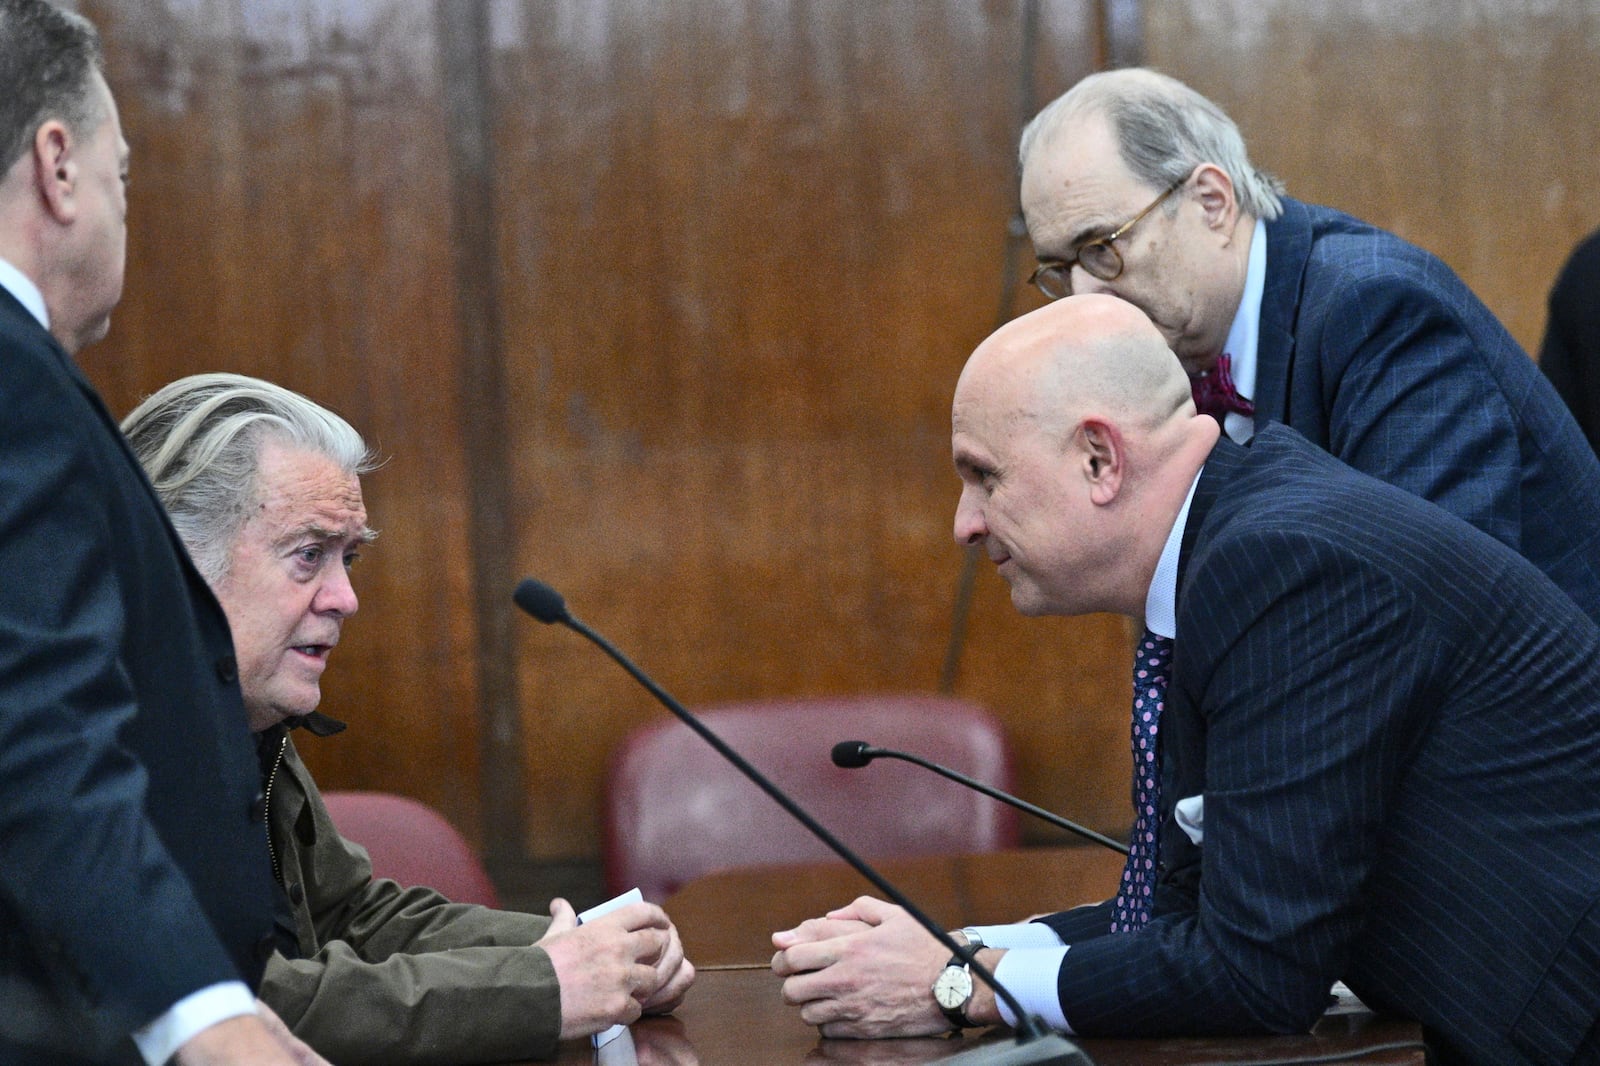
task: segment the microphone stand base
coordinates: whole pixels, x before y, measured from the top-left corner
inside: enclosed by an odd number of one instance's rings
[[[952,1057],[940,1059],[939,1066],[1094,1066],[1093,1061],[1082,1049],[1060,1034],[1048,1033],[1025,1042],[1008,1041],[982,1044]]]

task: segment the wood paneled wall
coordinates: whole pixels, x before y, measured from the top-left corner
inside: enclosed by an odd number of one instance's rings
[[[789,3],[664,6],[531,4],[507,10],[497,26],[495,135],[500,268],[505,290],[503,362],[518,416],[507,425],[519,568],[557,581],[576,612],[625,647],[690,705],[761,696],[935,687],[944,652],[961,558],[949,534],[955,486],[948,462],[949,395],[962,360],[994,322],[1012,203],[1021,6],[960,3]],[[1053,764],[1085,706],[1114,721],[1098,665],[1119,655],[1118,627],[1087,622],[1028,629],[1009,620],[972,640],[960,687],[1001,707],[1026,752],[1030,787],[1079,808],[1081,792]],[[625,677],[570,633],[522,626],[514,647],[528,781],[552,781],[662,712]],[[597,793],[587,780],[529,807],[529,844],[537,856],[589,843]],[[1093,64],[1090,13],[1057,4],[1049,76],[1070,79]],[[1115,785],[1093,818],[1125,821]],[[1062,632],[1084,631],[1084,648],[1063,652]],[[825,751],[837,737],[795,738]]]
[[[948,465],[948,396],[965,355],[997,322],[1035,299],[1007,286],[1028,250],[1013,234],[1015,130],[1031,107],[1102,63],[1106,28],[1092,3],[747,0],[743,2],[314,2],[307,0],[83,3],[102,28],[134,158],[129,286],[109,340],[85,356],[116,411],[181,373],[223,368],[270,377],[340,410],[389,457],[365,485],[379,541],[358,566],[363,612],[348,625],[324,684],[326,709],[355,723],[341,739],[303,745],[324,786],[395,788],[436,804],[503,860],[594,860],[604,762],[620,736],[663,713],[590,645],[512,614],[509,593],[521,573],[537,573],[691,705],[761,696],[935,688],[946,654],[963,555],[948,534],[957,485]],[[1011,612],[1001,582],[981,572],[955,687],[1003,714],[1020,751],[1025,792],[1104,827],[1127,822],[1120,700],[1127,635],[1116,618],[1026,624]]]
[[[1291,195],[1340,208],[1398,233],[1444,258],[1497,314],[1526,349],[1536,354],[1543,335],[1548,291],[1574,243],[1600,225],[1600,179],[1593,146],[1600,140],[1600,112],[1594,93],[1600,73],[1600,6],[1588,0],[1436,0],[1408,3],[1358,3],[1336,0],[1146,0],[1146,61],[1209,95],[1239,122],[1257,163],[1286,180]]]
[[[303,745],[324,787],[394,788],[439,806],[509,869],[519,861],[594,863],[607,753],[627,731],[664,713],[580,638],[515,615],[508,597],[519,576],[534,572],[689,704],[812,693],[934,689],[944,668],[964,559],[948,533],[957,486],[948,461],[948,398],[965,355],[999,320],[1037,304],[1015,286],[1031,250],[1007,229],[1015,209],[1014,138],[1021,117],[1094,68],[1140,53],[1234,111],[1262,162],[1304,197],[1351,209],[1444,254],[1532,346],[1543,327],[1542,295],[1569,245],[1600,216],[1587,148],[1597,120],[1589,99],[1600,17],[1580,3],[1375,5],[1145,1],[1053,0],[82,0],[102,30],[133,156],[129,283],[110,338],[83,357],[116,412],[180,374],[224,368],[273,378],[343,412],[389,459],[365,484],[379,542],[358,566],[363,612],[347,626],[324,685],[325,709],[354,723],[340,739]],[[953,688],[999,711],[1017,745],[1022,793],[1108,831],[1127,825],[1125,701],[1128,633],[1121,619],[1021,620],[989,567],[979,566]]]
[[[187,373],[225,369],[258,375],[303,392],[342,413],[389,459],[365,484],[369,514],[381,537],[357,567],[362,613],[347,627],[324,686],[325,709],[356,724],[348,740],[302,744],[326,786],[385,787],[419,796],[477,832],[479,729],[476,653],[480,624],[470,597],[474,537],[467,515],[473,465],[463,430],[473,406],[463,387],[448,137],[433,8],[424,4],[340,4],[203,0],[194,4],[132,3],[82,6],[100,26],[131,152],[128,282],[108,340],[83,354],[86,369],[118,414],[158,386]]]

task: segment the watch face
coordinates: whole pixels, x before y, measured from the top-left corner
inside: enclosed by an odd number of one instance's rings
[[[972,995],[973,988],[972,977],[965,967],[953,965],[946,967],[939,975],[933,987],[933,991],[936,1001],[942,1008],[957,1009],[963,1006]]]

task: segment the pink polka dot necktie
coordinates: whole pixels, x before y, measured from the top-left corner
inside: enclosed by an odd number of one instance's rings
[[[1134,695],[1132,720],[1133,791],[1136,816],[1131,838],[1129,854],[1114,905],[1112,933],[1135,932],[1149,921],[1157,876],[1160,776],[1161,771],[1158,747],[1159,720],[1164,704],[1174,640],[1157,635],[1146,629],[1136,651],[1133,674]]]
[[[1231,357],[1227,354],[1221,354],[1213,368],[1205,374],[1190,378],[1192,394],[1198,413],[1211,415],[1222,425],[1227,413],[1234,412],[1247,416],[1254,415],[1253,403],[1238,394],[1231,373]]]

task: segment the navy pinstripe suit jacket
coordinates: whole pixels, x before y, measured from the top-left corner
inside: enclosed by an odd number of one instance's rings
[[[1600,623],[1600,464],[1572,415],[1532,361],[1489,311],[1441,260],[1397,237],[1342,213],[1285,198],[1282,217],[1267,223],[1267,275],[1261,310],[1255,403],[1257,427],[1281,421],[1359,470],[1437,503],[1530,558]]]
[[[1220,440],[1202,475],[1187,523],[1180,565],[1173,677],[1163,718],[1163,884],[1152,923],[1137,935],[1110,936],[1103,905],[1048,919],[1072,944],[1058,977],[1066,1017],[1083,1034],[1303,1031],[1321,1014],[1331,982],[1343,978],[1368,1004],[1422,1020],[1441,1062],[1554,1063],[1569,1061],[1600,1013],[1600,629],[1528,562],[1440,509],[1345,467],[1282,426],[1268,426],[1245,448]],[[1170,817],[1175,800],[1204,795],[1203,844],[1193,845]]]

